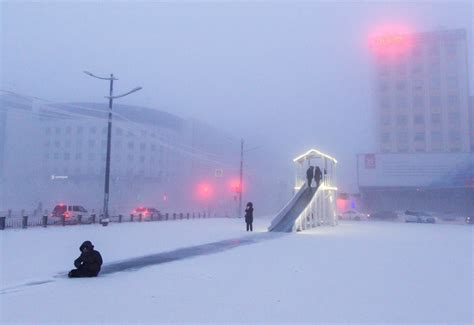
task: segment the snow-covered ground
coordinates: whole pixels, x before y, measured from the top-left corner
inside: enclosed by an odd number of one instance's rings
[[[108,227],[95,225],[0,231],[1,253],[0,323],[25,322],[123,322],[155,323],[164,322],[265,322],[426,322],[473,323],[473,227],[465,225],[410,224],[375,222],[343,222],[335,227],[322,227],[300,233],[294,233],[214,254],[88,279],[52,278],[59,272],[68,271],[79,252],[78,247],[83,240],[90,239],[108,262],[231,238],[262,235],[271,220],[263,218],[256,220],[256,233],[246,234],[242,219],[214,219],[114,224]],[[25,283],[54,279],[49,283],[33,286],[21,286],[16,290],[3,290]]]

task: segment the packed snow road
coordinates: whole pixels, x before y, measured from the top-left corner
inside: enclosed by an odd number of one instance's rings
[[[146,255],[164,253],[177,249],[241,237],[250,238],[264,234],[253,234],[248,237],[241,219],[210,219],[173,222],[112,225],[108,227],[90,226],[6,231],[1,233],[1,289],[28,283],[32,284],[0,296],[1,313],[0,322],[230,322],[430,322],[471,323],[473,319],[473,228],[469,226],[409,224],[374,222],[344,222],[335,227],[322,227],[300,233],[285,234],[276,239],[259,241],[215,254],[142,268],[132,272],[111,273],[91,279],[76,279],[54,278],[55,274],[68,270],[79,253],[78,246],[85,239],[91,240],[101,252],[107,264]],[[256,232],[264,232],[271,220],[256,218]]]

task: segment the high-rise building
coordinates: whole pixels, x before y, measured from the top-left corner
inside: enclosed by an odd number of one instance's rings
[[[474,151],[474,129],[472,113],[470,109],[467,38],[465,30],[458,29],[400,35],[383,35],[371,39],[375,71],[375,82],[376,132],[377,148],[380,153],[441,152],[467,152]]]
[[[374,124],[376,147],[372,153],[359,154],[357,158],[358,182],[362,203],[368,211],[412,209],[445,213],[452,212],[461,214],[474,213],[474,117],[472,98],[469,94],[469,79],[467,35],[465,30],[456,29],[407,34],[389,34],[371,38],[371,49],[373,53],[374,86],[373,91],[375,115],[376,119]]]

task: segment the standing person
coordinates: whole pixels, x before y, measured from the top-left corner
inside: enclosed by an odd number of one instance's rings
[[[314,174],[314,166],[310,166],[307,170],[306,172],[307,182],[308,187],[311,188],[311,185]]]
[[[248,202],[246,206],[245,213],[246,230],[249,231],[253,231],[253,204],[252,202]]]
[[[68,275],[70,278],[87,277],[93,277],[97,276],[100,271],[103,261],[101,256],[98,251],[94,250],[94,247],[90,241],[85,241],[80,247],[81,254],[74,262],[76,269],[70,271]]]
[[[316,184],[316,188],[318,188],[320,184],[322,177],[322,173],[319,167],[320,166],[316,166],[315,172],[314,175],[315,180]]]

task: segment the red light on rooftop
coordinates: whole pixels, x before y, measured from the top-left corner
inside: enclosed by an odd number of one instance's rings
[[[377,28],[369,35],[370,47],[374,52],[376,54],[383,55],[392,54],[394,55],[403,54],[409,51],[413,45],[413,38],[412,36],[413,32],[406,26],[398,24],[393,24],[389,25],[382,25]]]

